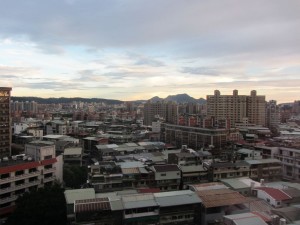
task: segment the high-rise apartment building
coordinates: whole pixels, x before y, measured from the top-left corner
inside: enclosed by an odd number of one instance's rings
[[[178,114],[178,106],[176,103],[170,102],[166,102],[162,101],[154,102],[148,101],[148,102],[144,104],[144,125],[151,125],[153,121],[157,120],[157,118],[161,118],[166,122],[172,123],[176,123]]]
[[[207,95],[207,115],[212,116],[217,120],[222,119],[226,119],[230,121],[230,126],[235,126],[235,123],[242,122],[246,118],[248,118],[248,122],[252,124],[260,125],[265,126],[266,122],[265,115],[266,117],[266,105],[265,96],[261,96],[257,95],[255,90],[251,91],[250,96],[244,95],[239,95],[237,90],[234,90],[232,95],[221,95],[219,90],[215,90],[214,95]]]
[[[266,122],[266,126],[271,129],[273,129],[277,127],[280,123],[280,108],[275,100],[270,100],[267,104]]]
[[[10,103],[10,95],[12,88],[8,87],[0,87],[0,158],[8,156],[11,154],[11,128]]]

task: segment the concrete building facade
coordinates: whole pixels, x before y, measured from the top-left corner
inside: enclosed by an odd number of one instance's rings
[[[251,91],[250,96],[244,95],[239,95],[237,90],[234,90],[232,95],[221,95],[220,90],[215,90],[214,95],[207,95],[207,115],[212,116],[216,118],[216,120],[223,119],[229,119],[232,127],[235,123],[242,122],[244,118],[248,118],[249,122],[255,124],[265,126],[266,122],[265,116],[266,112],[266,105],[265,96],[261,96],[257,94],[255,90]]]

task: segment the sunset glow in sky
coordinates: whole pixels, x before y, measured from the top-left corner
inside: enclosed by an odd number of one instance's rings
[[[300,0],[254,0],[250,1],[230,0],[185,0],[50,0],[2,0],[0,10],[0,85],[13,87],[12,96],[63,97],[90,97],[125,100],[149,99],[154,96],[164,97],[175,94],[186,93],[195,98],[206,98],[206,94],[211,94],[218,88],[222,94],[231,94],[233,89],[238,89],[240,94],[250,94],[250,90],[257,90],[257,95],[266,95],[267,100],[275,99],[280,103],[300,100]]]

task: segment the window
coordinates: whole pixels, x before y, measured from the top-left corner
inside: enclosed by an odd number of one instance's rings
[[[162,176],[166,176],[166,173],[161,173],[163,174],[159,174]]]

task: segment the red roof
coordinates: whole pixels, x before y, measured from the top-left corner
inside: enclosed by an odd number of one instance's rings
[[[41,165],[49,165],[57,162],[57,159],[55,158],[50,158],[52,159],[48,159],[41,161]]]
[[[25,161],[18,164],[6,166],[4,167],[0,167],[0,174],[3,174],[17,171],[22,170],[28,169],[35,168],[41,165],[49,165],[57,162],[57,160],[56,158],[53,158],[45,160],[38,162],[39,161],[29,162],[25,162]]]
[[[264,192],[266,193],[274,199],[278,201],[287,200],[292,199],[292,198],[281,190],[279,189],[268,187],[258,187],[254,189],[265,191]]]
[[[0,168],[0,174],[3,174],[12,172],[22,170],[34,168],[39,166],[40,165],[39,162],[23,162],[25,163],[13,165],[5,167]]]
[[[93,212],[103,210],[109,210],[111,209],[110,205],[109,200],[108,198],[97,198],[93,199],[75,200],[75,211],[76,213],[87,212]]]

